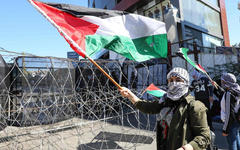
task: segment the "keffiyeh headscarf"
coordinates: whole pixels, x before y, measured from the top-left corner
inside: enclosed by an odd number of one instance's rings
[[[221,77],[221,80],[225,82],[222,82],[222,86],[223,88],[227,88],[231,91],[232,91],[238,95],[236,96],[240,96],[240,87],[237,83],[236,77],[233,74],[229,73],[223,73]],[[221,103],[221,119],[224,123],[226,119],[226,117],[227,117],[230,116],[225,114],[227,113],[226,106],[226,102],[230,102],[230,92],[225,92],[222,98]],[[236,112],[237,114],[237,111],[239,107],[234,107],[235,114]],[[227,126],[227,123],[225,123],[223,127],[224,129],[225,130]]]
[[[221,77],[221,80],[225,81],[224,82],[222,86],[228,88],[233,91],[236,92],[240,97],[240,87],[237,82],[235,75],[234,75],[230,73],[223,73]]]
[[[178,77],[182,79],[183,79],[184,82],[172,82],[168,83],[167,97],[171,99],[172,100],[176,101],[178,100],[184,95],[188,92],[189,86],[189,76],[188,72],[185,69],[177,67],[175,68],[174,68],[168,73],[167,78],[168,79],[172,77]]]

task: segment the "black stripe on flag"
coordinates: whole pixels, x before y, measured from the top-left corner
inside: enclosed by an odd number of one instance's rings
[[[113,17],[121,15],[129,14],[130,13],[116,10],[96,9],[98,8],[88,8],[80,6],[72,5],[68,4],[54,3],[44,3],[46,4],[56,8],[60,10],[68,13],[72,15],[81,18],[79,17],[88,16],[95,16],[103,19],[111,17]]]

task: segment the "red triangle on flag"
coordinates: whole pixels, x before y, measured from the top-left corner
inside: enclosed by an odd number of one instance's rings
[[[33,0],[32,2],[39,7],[39,9],[45,13],[60,29],[70,38],[83,50],[85,51],[85,39],[86,35],[91,35],[95,34],[99,26],[95,24],[89,22],[65,12],[53,7],[41,2]],[[73,45],[71,41],[67,38],[59,31],[61,34],[75,51],[80,55],[84,57],[85,57],[85,54],[83,52],[79,51],[79,49]]]
[[[206,72],[204,68],[199,64],[198,63],[198,67],[204,71],[205,72]]]
[[[145,89],[149,91],[156,90],[161,90],[157,87],[156,87],[153,83],[149,85],[149,86]]]

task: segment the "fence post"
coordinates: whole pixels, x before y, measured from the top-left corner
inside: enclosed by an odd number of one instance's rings
[[[198,56],[197,44],[194,40],[193,45],[194,59],[197,64],[199,63]]]
[[[169,62],[171,68],[172,66],[172,56],[171,43],[172,42],[168,41],[168,52],[167,56],[168,54],[168,58]]]

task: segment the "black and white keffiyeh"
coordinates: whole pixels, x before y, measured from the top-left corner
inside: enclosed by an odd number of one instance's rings
[[[235,75],[234,75],[231,73],[223,73],[221,77],[221,80],[225,82],[222,82],[223,89],[224,87],[226,88],[230,88],[228,89],[234,92],[239,96],[240,96],[240,87],[238,83],[237,82]]]
[[[168,79],[174,76],[174,77],[178,77],[182,79],[183,79],[184,82],[172,82],[168,83],[167,97],[171,99],[172,100],[176,101],[178,100],[184,95],[188,92],[189,88],[189,76],[188,72],[184,69],[179,67],[175,67],[177,68],[174,68],[168,73],[167,78]]]

